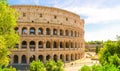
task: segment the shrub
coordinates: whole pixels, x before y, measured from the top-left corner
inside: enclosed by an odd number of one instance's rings
[[[88,66],[84,65],[79,71],[91,71],[91,68]]]
[[[30,71],[45,71],[44,66],[44,65],[41,61],[37,60],[39,61],[34,61],[31,63],[30,64]]]

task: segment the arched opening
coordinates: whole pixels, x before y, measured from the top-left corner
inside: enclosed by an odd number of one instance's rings
[[[41,41],[39,41],[39,48],[43,48],[43,42]]]
[[[60,42],[60,48],[63,48],[63,44],[64,43]]]
[[[77,54],[75,54],[75,60],[77,60]]]
[[[46,35],[50,35],[50,29],[48,28],[46,28]]]
[[[71,55],[71,59],[73,62],[74,58],[74,55],[72,53]]]
[[[32,55],[30,58],[30,62],[35,61],[35,55]]]
[[[30,43],[30,48],[33,52],[35,49],[35,43],[36,42],[32,41]]]
[[[75,38],[77,34],[75,30]]]
[[[15,48],[19,48],[19,44],[17,44],[16,43]]]
[[[73,43],[71,41],[71,48],[73,48]]]
[[[57,35],[57,29],[53,29],[53,35]]]
[[[56,47],[57,49],[57,42],[54,41],[53,45],[55,49]]]
[[[77,48],[77,42],[75,42],[75,48]]]
[[[50,60],[50,55],[47,55],[46,58],[46,60]]]
[[[64,61],[64,57],[61,53],[60,58],[63,62]]]
[[[43,35],[43,30],[44,29],[40,28],[38,30],[38,35]]]
[[[50,42],[48,40],[46,43],[46,48],[50,48]]]
[[[54,55],[53,57],[55,62],[57,62],[57,55]]]
[[[23,60],[20,62],[24,63],[27,63],[26,58],[26,57],[27,56],[23,55],[21,60]]]
[[[69,61],[69,54],[66,54],[66,61]]]
[[[67,30],[65,30],[65,35],[68,36],[69,36],[69,31]]]
[[[18,56],[16,55],[14,55],[14,63],[18,63]]]
[[[17,26],[15,29],[15,32],[19,34],[19,28]]]
[[[43,55],[39,55],[39,57],[38,57],[40,61],[44,62],[43,61]]]
[[[63,34],[63,30],[61,28],[60,30],[60,36],[64,35]]]
[[[30,35],[35,35],[35,28],[31,27],[33,28],[30,28]]]
[[[22,48],[27,48],[27,43],[28,42],[24,41],[22,43]]]
[[[22,28],[22,33],[23,35],[27,35],[27,28],[25,27]]]
[[[66,42],[66,48],[69,48],[69,44],[70,43]]]

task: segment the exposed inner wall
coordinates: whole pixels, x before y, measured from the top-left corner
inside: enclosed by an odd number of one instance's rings
[[[26,6],[22,5],[17,5],[19,6],[12,6],[12,7],[17,9],[17,10],[20,14],[20,16],[18,20],[18,22],[47,22],[66,25],[72,26],[79,27],[83,29],[84,24],[84,20],[80,19],[81,18],[77,15],[71,12],[64,10],[63,10],[56,8],[49,7],[39,6],[28,6],[24,5]]]

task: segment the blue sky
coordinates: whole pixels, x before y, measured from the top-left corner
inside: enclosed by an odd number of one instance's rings
[[[70,11],[79,15],[81,16],[79,17],[85,20],[85,39],[86,41],[103,40],[105,41],[109,39],[112,40],[116,40],[116,35],[120,35],[120,0],[8,0],[8,3],[11,5],[39,5],[53,7],[64,9]]]

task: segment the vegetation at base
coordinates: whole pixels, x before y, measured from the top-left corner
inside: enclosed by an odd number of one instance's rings
[[[118,37],[117,36],[117,41],[110,41],[110,40],[104,43],[104,48],[101,49],[99,55],[99,60],[102,65],[105,63],[112,64],[116,66],[117,67],[119,67],[120,65],[120,38]]]
[[[0,66],[0,71],[16,71],[16,69],[12,67],[8,68],[2,68],[2,66]]]
[[[78,71],[120,71],[120,36],[117,36],[117,41],[112,41],[108,40],[107,42],[104,42],[104,47],[102,48],[101,49],[99,53],[99,62],[102,64],[100,65],[94,65],[90,67],[91,66],[84,66]]]
[[[59,59],[56,63],[54,60],[50,60],[46,62],[45,67],[44,64],[40,61],[33,61],[30,65],[30,71],[64,71],[63,64],[64,63],[60,60]]]
[[[40,61],[32,61],[34,62],[30,63],[30,71],[45,71],[44,66],[44,64]]]
[[[103,66],[99,65],[88,66],[84,65],[81,69],[78,70],[80,71],[120,71],[119,68],[118,68],[112,64],[106,64],[106,62]]]

